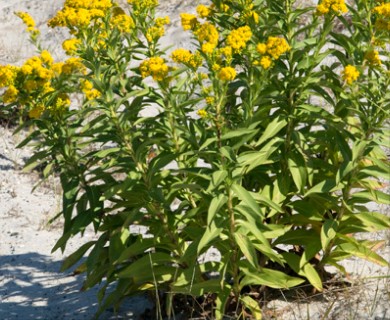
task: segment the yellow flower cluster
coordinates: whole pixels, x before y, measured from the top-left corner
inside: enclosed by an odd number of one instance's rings
[[[244,17],[246,21],[250,21],[252,18],[253,20],[256,24],[259,23],[259,14],[258,16],[257,12],[251,10],[249,11],[248,11],[244,13]]]
[[[135,10],[141,9],[150,9],[154,8],[158,6],[158,0],[127,0],[128,4],[131,4]]]
[[[156,41],[164,35],[165,33],[164,25],[169,24],[170,20],[168,16],[164,17],[159,17],[155,19],[155,25],[149,28],[148,29],[146,35],[145,35],[148,42],[152,42]]]
[[[140,68],[141,75],[144,79],[145,78],[149,76],[152,76],[154,80],[158,81],[162,81],[167,77],[169,70],[168,66],[165,63],[164,59],[160,57],[152,57],[142,62],[139,68]]]
[[[251,39],[252,35],[252,34],[251,30],[249,26],[244,26],[234,30],[232,30],[228,36],[226,41],[228,45],[232,48],[237,52],[239,52],[246,47],[247,42]]]
[[[4,92],[3,97],[3,102],[6,103],[10,103],[15,102],[19,93],[18,89],[13,85],[10,85],[6,91]]]
[[[268,38],[266,43],[257,43],[256,50],[260,55],[264,55],[260,60],[259,64],[265,69],[268,69],[272,64],[272,58],[275,60],[279,59],[280,56],[291,49],[287,42],[284,38],[274,37],[272,36]]]
[[[283,54],[291,50],[290,46],[288,44],[284,38],[274,37],[269,37],[266,44],[266,51],[273,59],[277,59]]]
[[[181,23],[183,28],[183,30],[194,30],[195,28],[199,23],[195,15],[186,13],[181,13],[180,15],[181,19]]]
[[[71,102],[69,96],[65,93],[62,93],[58,94],[54,101],[51,105],[47,107],[47,110],[50,111],[51,114],[60,114],[66,111],[69,107]]]
[[[324,15],[330,13],[330,12],[335,14],[338,15],[348,12],[348,8],[345,4],[344,0],[322,0],[320,4],[317,5],[317,14],[320,15]]]
[[[218,43],[219,34],[216,27],[212,24],[208,22],[206,22],[198,27],[194,33],[196,36],[199,42],[202,46],[202,51],[207,54],[211,54],[216,47]]]
[[[55,16],[47,22],[50,27],[69,27],[72,31],[75,28],[85,28],[89,26],[92,22],[99,18],[103,18],[108,11],[113,5],[111,0],[66,0],[63,9],[57,12],[56,16]]]
[[[194,54],[192,54],[189,50],[181,48],[180,48],[175,50],[174,50],[171,55],[172,60],[177,63],[182,63],[194,69],[197,69],[202,63],[202,57],[198,51]]]
[[[220,69],[218,73],[218,78],[223,81],[230,81],[234,80],[236,76],[236,72],[234,68],[230,67],[224,67]]]
[[[20,69],[22,74],[26,76],[30,76],[37,80],[42,80],[47,81],[51,79],[54,75],[54,74],[50,67],[53,61],[49,53],[47,51],[44,55],[44,60],[41,55],[41,57],[35,56],[28,59]]]
[[[272,59],[268,56],[264,56],[262,57],[261,57],[260,61],[260,65],[265,69],[271,68],[270,67],[272,64]]]
[[[82,80],[81,83],[81,88],[85,95],[87,99],[87,100],[91,100],[97,98],[101,96],[101,94],[98,90],[94,89],[92,82],[91,82],[87,80]]]
[[[64,6],[66,6],[76,8],[95,9],[102,10],[106,10],[112,7],[112,3],[111,0],[66,0]]]
[[[390,2],[386,3],[383,3],[380,5],[373,8],[373,12],[386,17],[390,17]]]
[[[155,25],[158,27],[163,27],[161,26],[168,25],[170,23],[170,19],[169,16],[164,16],[166,17],[157,17],[155,20]]]
[[[202,118],[206,118],[208,117],[208,113],[205,109],[201,109],[197,111],[197,115],[201,117]]]
[[[205,100],[208,105],[212,105],[215,101],[215,98],[211,96],[207,96],[205,99]]]
[[[80,39],[72,38],[73,39],[69,39],[65,40],[62,44],[62,47],[65,51],[67,55],[75,55],[78,48],[81,43],[81,41]]]
[[[381,16],[383,16],[376,19],[375,25],[378,30],[390,31],[390,3],[382,3],[381,5],[374,7],[372,11],[377,14]]]
[[[0,65],[0,88],[8,86],[14,84],[15,79],[16,79],[19,68],[14,66],[8,65]]]
[[[117,14],[113,15],[110,21],[110,26],[113,28],[117,28],[120,32],[125,33],[129,33],[135,26],[135,24],[132,18],[124,12],[122,11]]]
[[[36,24],[34,20],[28,13],[24,12],[16,12],[15,15],[19,17],[27,27],[27,31],[31,33],[38,34],[39,32],[39,30],[35,28]]]
[[[349,84],[351,84],[359,78],[360,73],[356,68],[356,67],[351,65],[347,65],[344,69],[342,73],[342,78]]]
[[[40,103],[36,105],[29,111],[29,117],[35,119],[39,118],[41,116],[45,109],[45,107],[43,103]]]
[[[85,73],[86,69],[80,58],[76,57],[72,57],[72,58],[67,59],[63,64],[61,69],[62,73],[69,75],[75,73]]]
[[[197,13],[200,18],[206,18],[210,16],[211,12],[210,8],[204,5],[198,5],[196,9]]]
[[[381,60],[379,56],[379,52],[376,50],[372,50],[367,52],[366,53],[364,57],[367,60],[369,65],[373,66],[377,65],[381,65]]]

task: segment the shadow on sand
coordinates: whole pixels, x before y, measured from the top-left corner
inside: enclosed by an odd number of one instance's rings
[[[50,257],[34,253],[0,256],[0,320],[38,320],[65,319],[69,320],[92,319],[97,309],[97,299],[96,295],[99,288],[94,288],[85,292],[80,292],[83,276],[71,276],[59,272],[62,261],[53,261]],[[137,297],[129,299],[124,305],[123,311],[116,315],[108,310],[98,319],[137,319],[149,304],[144,297]]]

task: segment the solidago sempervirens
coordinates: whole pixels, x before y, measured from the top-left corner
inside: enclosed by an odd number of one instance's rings
[[[345,0],[322,0],[317,6],[317,14],[320,15],[332,14],[339,15],[343,14],[348,12],[348,9],[344,1]]]
[[[70,57],[57,63],[48,51],[42,50],[19,67],[0,65],[1,102],[8,107],[22,107],[37,127],[40,155],[60,172],[67,205],[63,216],[72,230],[64,230],[63,244],[67,235],[82,232],[87,224],[93,224],[100,236],[99,241],[89,243],[93,257],[100,256],[97,264],[94,258],[87,263],[87,281],[118,283],[118,289],[106,301],[118,304],[124,295],[151,289],[195,295],[191,290],[192,284],[216,296],[215,319],[222,319],[227,305],[240,300],[236,309],[251,313],[254,319],[262,318],[258,303],[245,293],[253,286],[268,285],[277,288],[292,287],[307,282],[321,292],[325,264],[337,266],[341,255],[369,253],[369,259],[384,262],[363,243],[346,235],[357,230],[390,227],[390,222],[364,208],[365,202],[386,197],[371,187],[370,174],[385,175],[386,154],[381,153],[382,127],[388,113],[389,54],[384,49],[388,39],[389,4],[357,0],[347,8],[346,2],[339,0],[321,0],[316,8],[296,10],[292,1],[212,0],[210,6],[198,5],[195,14],[181,13],[182,29],[189,30],[195,43],[195,49],[179,48],[167,55],[158,45],[169,17],[154,17],[157,0],[128,0],[128,12],[112,1],[66,0],[63,8],[48,24],[67,28],[73,36],[63,42],[63,48]],[[205,265],[197,257],[212,246],[225,258]],[[133,223],[145,226],[153,237],[147,241],[138,234],[134,236],[128,226]],[[344,37],[334,27],[335,21],[348,22]],[[158,114],[144,117],[141,112],[153,105],[158,105]],[[83,103],[69,109],[73,94],[82,95]],[[31,33],[35,26],[27,15],[20,15]],[[210,271],[218,277],[217,282],[204,280]],[[294,245],[294,249],[284,252],[279,245]],[[313,19],[306,25],[300,25],[301,18]],[[370,17],[372,23],[362,23],[362,16]],[[177,169],[168,169],[168,163],[177,163]],[[145,270],[150,268],[140,276],[133,269]],[[348,19],[339,17],[349,10]],[[318,262],[311,259],[315,253],[319,258]],[[177,201],[181,204],[174,209],[172,204]],[[358,220],[368,220],[368,227]],[[150,85],[148,76],[157,82]],[[137,255],[128,250],[136,247]]]
[[[281,55],[291,50],[291,48],[285,39],[283,38],[272,36],[268,38],[266,43],[258,43],[256,47],[256,51],[261,55],[260,61],[256,61],[256,65],[257,64],[261,65],[264,69],[268,69],[272,65],[272,61],[279,59]]]
[[[378,16],[376,20],[375,25],[378,30],[387,32],[390,31],[390,4],[389,2],[387,3],[381,3],[383,4],[377,6],[372,9],[372,12]]]
[[[360,73],[355,66],[349,65],[347,65],[344,69],[342,73],[343,74],[343,78],[349,85],[351,84],[359,78]]]

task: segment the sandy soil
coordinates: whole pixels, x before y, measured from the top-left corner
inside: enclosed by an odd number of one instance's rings
[[[48,221],[60,208],[61,198],[56,181],[51,179],[31,192],[38,179],[35,173],[23,173],[21,169],[25,160],[31,156],[29,149],[16,149],[16,145],[23,139],[23,132],[13,136],[11,130],[5,127],[0,127],[0,319],[6,320],[51,319],[91,319],[97,308],[96,293],[98,288],[85,292],[80,292],[83,277],[59,272],[61,261],[64,257],[59,251],[51,253],[52,248],[61,233],[61,224],[48,225]],[[389,306],[390,290],[389,270],[357,259],[352,259],[345,262],[347,269],[351,270],[351,286],[343,290],[339,288],[329,291],[315,299],[306,300],[298,291],[294,299],[287,297],[269,302],[266,316],[271,319],[311,319],[390,319],[390,310]],[[54,32],[46,27],[45,22],[62,6],[62,0],[0,0],[0,64],[19,63],[34,53],[22,24],[11,12],[18,11],[27,11],[35,17],[43,35],[43,45],[49,48],[59,57],[63,54],[59,44],[64,34]],[[171,17],[172,22],[164,43],[180,46],[184,43],[184,35],[181,30],[177,12],[191,12],[199,1],[162,0],[161,13]],[[151,303],[143,296],[127,300],[119,315],[115,315],[109,309],[101,319],[136,319]],[[83,243],[95,237],[92,232],[86,232],[83,239],[76,237],[70,242],[64,255],[71,253]],[[387,238],[387,243],[379,252],[390,260],[390,248],[389,233],[383,232],[372,237]],[[389,208],[383,207],[374,209],[389,214]]]

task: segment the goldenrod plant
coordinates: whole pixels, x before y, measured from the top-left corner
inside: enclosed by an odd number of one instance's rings
[[[213,298],[213,317],[220,319],[228,312],[235,317],[261,319],[261,306],[252,293],[265,287],[288,289],[306,282],[320,292],[327,277],[326,266],[334,266],[344,274],[348,271],[338,262],[353,255],[387,267],[389,262],[375,252],[378,241],[361,240],[354,234],[390,228],[389,217],[369,210],[367,202],[390,203],[382,181],[389,178],[389,162],[383,150],[389,147],[390,63],[389,57],[390,3],[367,0],[322,0],[315,6],[298,6],[294,0],[215,0],[197,7],[196,14],[181,13],[182,26],[196,49],[176,48],[167,55],[158,42],[169,25],[169,17],[156,16],[157,0],[130,0],[124,9],[110,0],[66,0],[63,8],[47,23],[54,28],[67,28],[72,36],[62,43],[69,59],[57,62],[39,46],[39,33],[28,13],[16,13],[25,23],[38,52],[21,66],[0,66],[0,86],[4,88],[1,100],[6,110],[16,110],[30,119],[21,126],[35,128],[21,146],[34,141],[35,153],[27,164],[28,168],[44,164],[44,177],[54,171],[59,173],[63,190],[62,210],[58,216],[64,220],[63,234],[53,249],[64,249],[70,238],[92,225],[99,239],[85,243],[64,261],[64,270],[77,264],[76,273],[86,273],[83,290],[104,282],[98,297],[103,311],[109,305],[118,306],[124,298],[145,291],[166,294],[166,315],[171,317],[176,294],[200,297],[210,293]],[[221,260],[211,261],[198,258],[212,248],[220,253]],[[106,288],[114,282],[116,289],[106,296]],[[141,226],[146,233],[133,232],[133,225]],[[156,111],[145,117],[150,108]]]

